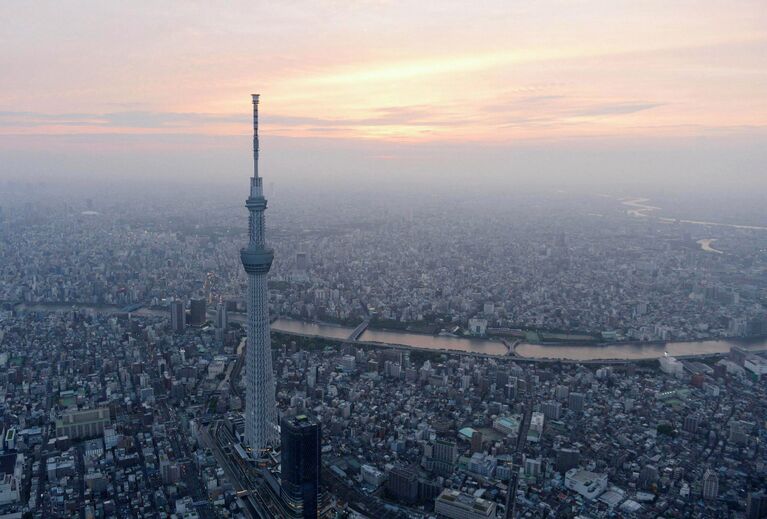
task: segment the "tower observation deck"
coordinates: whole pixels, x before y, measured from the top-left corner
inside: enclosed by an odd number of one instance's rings
[[[267,276],[273,260],[273,251],[266,246],[264,213],[268,203],[263,194],[263,186],[262,179],[259,175],[259,153],[258,116],[259,94],[253,94],[253,147],[254,173],[250,183],[250,193],[245,205],[249,212],[249,242],[241,251],[241,260],[248,277],[247,304],[246,398],[245,415],[245,437],[248,444],[255,451],[275,444],[277,440],[275,390],[272,366],[267,284]]]

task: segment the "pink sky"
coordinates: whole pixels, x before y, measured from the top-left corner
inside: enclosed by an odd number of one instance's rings
[[[296,157],[272,157],[270,167],[285,175],[326,166],[356,174],[376,161],[381,175],[413,166],[413,175],[437,175],[455,164],[483,162],[485,170],[504,176],[510,159],[503,151],[532,145],[540,154],[514,164],[513,173],[537,178],[539,157],[544,161],[556,145],[563,159],[549,165],[552,171],[581,168],[585,176],[596,170],[592,158],[579,164],[573,153],[599,154],[601,149],[625,150],[607,173],[644,157],[655,164],[660,179],[683,169],[707,168],[722,178],[741,173],[752,179],[763,178],[767,163],[767,3],[763,0],[591,0],[484,1],[286,0],[271,2],[7,1],[0,4],[0,161],[8,166],[0,174],[14,175],[65,170],[102,172],[105,164],[130,172],[129,162],[141,151],[154,153],[162,167],[142,162],[144,173],[200,170],[199,161],[228,148],[232,176],[249,154],[238,137],[250,134],[250,92],[262,94],[262,128],[265,138],[293,139],[294,144],[280,143],[281,154],[314,153],[311,165],[295,162]],[[110,163],[93,154],[123,153]],[[199,154],[195,162],[183,155],[185,146]],[[648,173],[637,166],[633,177]],[[701,149],[711,156],[701,161]]]
[[[696,1],[545,0],[534,2],[405,2],[339,1],[231,2],[183,2],[5,2],[1,3],[0,60],[0,130],[3,134],[78,133],[164,133],[247,134],[248,94],[256,90],[263,95],[266,125],[273,135],[372,139],[508,141],[593,136],[683,136],[742,131],[767,124],[767,3],[760,0]]]

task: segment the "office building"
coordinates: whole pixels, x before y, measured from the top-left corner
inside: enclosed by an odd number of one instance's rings
[[[281,425],[281,491],[283,500],[289,508],[305,519],[317,519],[320,489],[321,457],[321,427],[316,421],[304,415],[283,418]]]
[[[9,453],[11,454],[0,455],[0,506],[18,502],[21,498],[21,490],[24,465],[24,458],[23,454],[17,453]]]
[[[747,499],[746,515],[746,519],[762,519],[767,517],[767,494],[763,491],[761,492],[749,492]]]
[[[174,333],[183,333],[186,322],[186,316],[183,302],[179,300],[175,300],[170,303],[171,328]]]
[[[685,417],[683,424],[683,430],[689,433],[693,434],[697,432],[700,425],[701,419],[698,415],[693,414]]]
[[[216,328],[222,330],[226,330],[228,327],[228,312],[226,304],[222,303],[217,306],[216,321]]]
[[[578,413],[583,411],[585,399],[585,394],[577,392],[569,393],[568,402],[568,407],[574,412]]]
[[[534,442],[539,442],[541,437],[543,433],[545,418],[544,414],[540,412],[533,412],[531,416],[530,423],[527,436],[527,441]]]
[[[715,500],[718,496],[718,492],[719,486],[718,481],[718,477],[716,473],[710,469],[707,469],[703,476],[703,498],[706,500]]]
[[[401,466],[396,466],[390,470],[386,484],[386,489],[388,494],[391,498],[404,503],[413,504],[418,500],[418,477],[416,471],[409,467]]]
[[[650,465],[645,465],[640,472],[638,484],[642,490],[651,490],[652,488],[657,482],[659,478],[659,472],[656,466]]]
[[[471,437],[471,449],[472,453],[482,452],[483,448],[483,436],[482,432],[475,430]]]
[[[532,478],[536,478],[542,474],[542,463],[540,459],[526,458],[524,464],[524,469],[525,475]]]
[[[541,405],[541,409],[546,419],[553,420],[558,420],[561,415],[561,403],[553,401],[549,402],[545,402]]]
[[[78,439],[92,438],[103,435],[104,430],[111,422],[109,409],[105,407],[103,408],[84,410],[66,410],[56,421],[56,433],[57,437],[66,436],[73,440]]]
[[[273,443],[276,439],[276,418],[275,385],[273,377],[267,286],[267,275],[273,262],[273,251],[266,245],[264,213],[268,203],[263,195],[263,180],[259,175],[258,166],[259,162],[258,113],[259,96],[255,93],[252,97],[253,107],[253,143],[254,173],[250,183],[250,195],[246,202],[246,206],[249,212],[249,244],[241,250],[241,260],[248,277],[246,330],[247,334],[246,372],[246,441],[253,449],[261,449]]]
[[[455,442],[441,439],[436,441],[433,447],[434,472],[441,475],[451,475],[455,466],[455,462],[458,456]]]
[[[492,477],[497,466],[497,461],[495,457],[482,453],[474,453],[469,460],[468,465],[468,470],[483,477],[487,478]]]
[[[206,311],[206,303],[204,299],[194,299],[190,301],[190,313],[189,324],[193,326],[200,326],[204,324],[207,320]]]
[[[439,517],[449,519],[485,519],[494,518],[496,514],[496,503],[451,489],[445,489],[438,497],[435,502],[435,511]]]
[[[363,482],[368,485],[376,489],[382,485],[386,479],[385,474],[377,468],[367,464],[365,464],[360,467],[360,472]]]

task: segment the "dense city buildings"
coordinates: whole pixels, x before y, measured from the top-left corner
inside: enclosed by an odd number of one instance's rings
[[[95,193],[90,205],[58,190],[12,186],[0,194],[5,217],[0,249],[0,517],[162,517],[485,518],[640,518],[675,517],[740,519],[765,516],[767,377],[764,336],[767,234],[762,228],[688,223],[683,205],[665,219],[635,213],[637,200],[589,194],[533,194],[523,197],[462,194],[339,197],[331,208],[320,193],[284,191],[266,228],[262,180],[256,171],[251,182],[247,230],[236,192],[188,193],[190,204],[169,204],[160,192],[124,197],[105,207]],[[583,348],[596,352],[588,358],[562,361],[547,353]],[[662,353],[680,343],[698,357]],[[398,337],[426,341],[422,349],[401,346]],[[718,219],[713,207],[699,221]],[[264,238],[273,237],[275,263]],[[541,358],[521,354],[533,345]]]
[[[767,519],[767,0],[319,1],[2,1],[0,15],[0,519]],[[269,93],[247,97],[246,84]]]

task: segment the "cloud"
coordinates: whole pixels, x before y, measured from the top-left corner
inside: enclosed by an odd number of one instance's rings
[[[20,112],[2,111],[0,115],[0,126],[7,127],[79,126],[113,128],[141,128],[145,129],[197,127],[201,125],[220,123],[242,123],[247,124],[249,115],[241,115],[192,113],[163,112],[159,111],[132,111],[112,112],[96,114],[76,113],[57,114],[28,112]]]
[[[623,115],[635,113],[655,108],[664,105],[661,103],[632,103],[611,103],[593,106],[571,112],[571,115],[588,117],[592,116],[615,115]]]
[[[466,114],[462,115],[443,108],[437,108],[424,105],[418,106],[394,106],[377,108],[370,117],[350,118],[325,118],[272,115],[262,118],[266,123],[287,126],[307,127],[312,126],[335,127],[357,127],[364,126],[368,127],[387,126],[452,126],[462,124],[466,121]]]
[[[92,114],[80,113],[53,114],[49,113],[0,111],[0,127],[84,126],[89,127],[146,129],[168,129],[197,128],[213,124],[249,124],[251,114],[223,114],[146,111],[123,111]],[[370,117],[348,118],[328,118],[281,115],[261,115],[261,121],[266,124],[289,127],[345,127],[410,125],[415,126],[432,125],[447,126],[460,124],[464,119],[455,114],[427,106],[393,106],[376,109]]]

